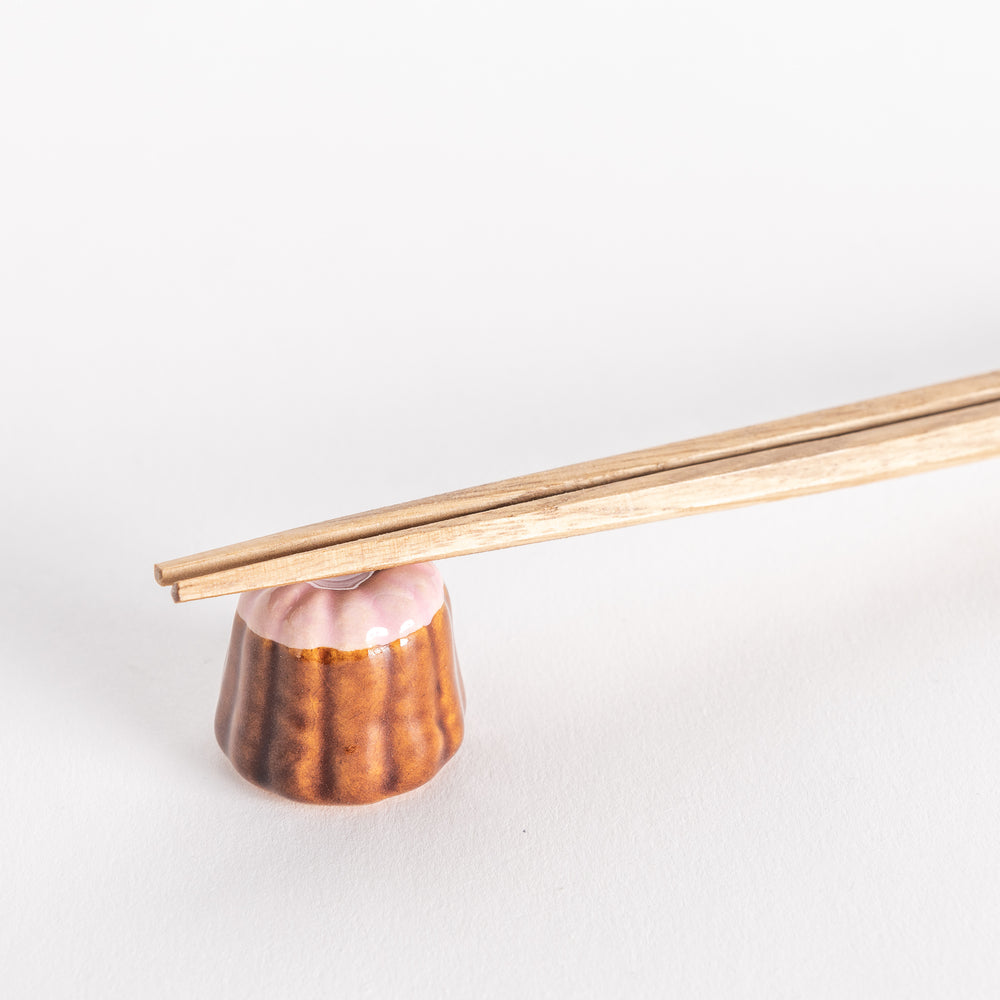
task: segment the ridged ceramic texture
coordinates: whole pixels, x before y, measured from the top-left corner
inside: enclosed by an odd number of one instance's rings
[[[217,741],[240,774],[252,782],[289,798],[310,803],[353,804],[369,803],[416,788],[433,777],[453,755],[463,739],[464,693],[452,636],[450,604],[445,591],[443,604],[427,625],[389,643],[351,651],[330,648],[294,649],[256,634],[236,614],[216,718]]]

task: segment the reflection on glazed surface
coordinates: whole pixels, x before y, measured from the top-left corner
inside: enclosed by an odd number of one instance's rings
[[[430,562],[378,571],[354,589],[338,591],[303,583],[248,592],[241,595],[236,613],[258,635],[294,649],[325,647],[343,650],[362,649],[392,642],[428,624],[444,601],[443,582],[435,565]]]
[[[358,591],[387,576],[360,604],[348,600],[356,591],[323,590],[303,585],[273,589],[269,598],[250,605],[273,633],[299,639],[320,634],[352,641],[381,627],[396,637],[360,647],[292,646],[259,633],[237,611],[216,718],[217,741],[242,776],[289,798],[316,803],[367,803],[410,790],[429,780],[453,756],[463,737],[464,692],[452,637],[450,603],[435,567],[427,564],[379,572]],[[436,585],[441,590],[437,606],[429,610]],[[308,591],[327,604],[318,608]],[[374,616],[366,622],[362,610]]]

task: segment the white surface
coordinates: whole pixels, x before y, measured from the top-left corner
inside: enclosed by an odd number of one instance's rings
[[[428,4],[44,3],[5,3],[0,18],[3,531],[0,867],[0,981],[7,997],[996,996],[1000,989],[1000,630],[1000,463],[446,563],[469,702],[465,747],[425,789],[372,808],[311,808],[286,802],[243,783],[213,743],[212,722],[234,599],[177,607],[152,583],[152,562],[276,529],[399,500],[1000,367],[1000,67],[994,6],[986,3]]]

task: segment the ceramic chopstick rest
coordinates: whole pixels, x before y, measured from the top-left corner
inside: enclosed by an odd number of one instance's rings
[[[426,563],[394,568],[355,578],[297,584],[243,593],[237,608],[216,718],[216,735],[220,745],[242,777],[289,798],[312,803],[361,804],[406,792],[430,780],[455,753],[463,737],[464,693],[452,636],[450,601],[436,566]]]

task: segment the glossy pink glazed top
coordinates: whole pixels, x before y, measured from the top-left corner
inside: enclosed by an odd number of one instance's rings
[[[379,571],[353,590],[320,589],[308,582],[242,593],[236,610],[249,628],[258,635],[294,649],[326,647],[342,650],[364,649],[390,643],[428,625],[444,602],[443,580],[433,563],[422,563]]]

